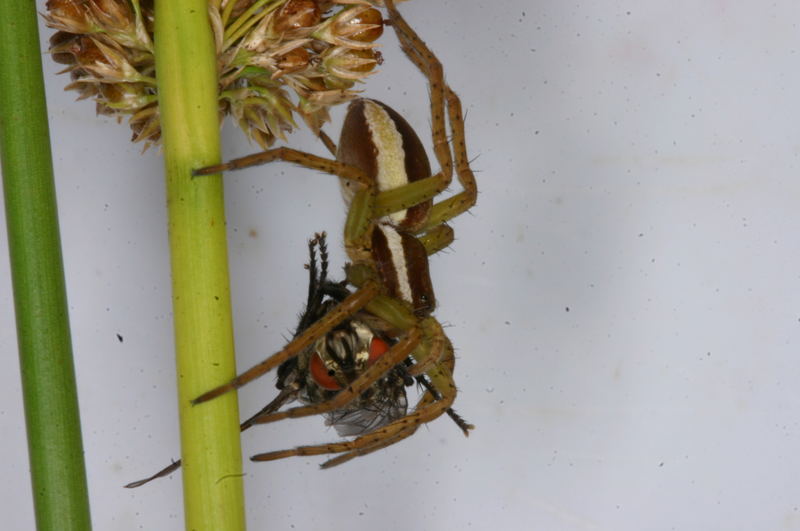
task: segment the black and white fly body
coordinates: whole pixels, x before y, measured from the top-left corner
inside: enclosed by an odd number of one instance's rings
[[[276,387],[304,404],[315,404],[328,401],[349,385],[389,349],[393,341],[375,328],[375,322],[365,315],[355,314],[315,341],[312,346],[279,366]],[[346,406],[325,413],[326,424],[334,427],[340,436],[353,436],[365,433],[406,415],[408,404],[405,389],[415,381],[407,372],[408,360],[391,369]],[[344,284],[331,282],[327,279],[328,259],[325,234],[321,233],[309,242],[309,288],[306,308],[301,316],[295,337],[321,318],[351,293]],[[316,250],[319,250],[319,269],[317,269]]]

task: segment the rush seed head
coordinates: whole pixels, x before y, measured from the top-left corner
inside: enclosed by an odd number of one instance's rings
[[[355,97],[354,85],[369,76],[380,61],[380,54],[373,50],[383,30],[382,15],[371,6],[383,4],[377,0],[209,0],[209,12],[217,46],[220,117],[231,115],[246,134],[265,148],[294,128],[296,113],[315,133],[328,119],[328,108]],[[77,91],[80,99],[94,98],[98,114],[128,118],[135,142],[143,142],[146,147],[159,142],[160,132],[153,44],[154,9],[152,0],[48,0],[45,18],[47,25],[57,30],[50,40],[50,52],[56,62],[65,65],[71,81],[66,88]]]

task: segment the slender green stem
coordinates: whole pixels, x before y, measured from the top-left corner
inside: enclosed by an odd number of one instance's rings
[[[237,2],[232,2],[228,1],[223,9],[221,17],[222,19],[222,26],[225,27],[227,26],[231,14]]]
[[[175,329],[186,529],[241,530],[245,529],[237,396],[233,392],[195,408],[190,405],[191,399],[233,377],[235,373],[222,182],[219,176],[192,179],[190,170],[219,161],[219,126],[217,110],[217,82],[215,49],[207,14],[207,0],[156,0],[155,35],[159,104],[164,146],[172,271],[174,322]]]
[[[13,288],[35,514],[38,530],[83,531],[91,529],[88,498],[62,260],[38,33],[36,5],[33,1],[5,1],[0,1],[0,149]]]

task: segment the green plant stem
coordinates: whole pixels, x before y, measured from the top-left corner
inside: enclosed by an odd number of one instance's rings
[[[63,269],[38,32],[36,7],[33,1],[5,1],[0,1],[0,150],[20,361],[35,515],[38,531],[88,531],[91,526]]]
[[[241,530],[245,528],[237,395],[233,392],[197,407],[190,406],[191,399],[235,376],[222,180],[220,176],[191,178],[191,169],[219,162],[219,124],[217,110],[217,82],[215,49],[207,13],[207,0],[156,0],[155,46],[159,101],[165,161],[170,244],[183,473],[186,530]]]

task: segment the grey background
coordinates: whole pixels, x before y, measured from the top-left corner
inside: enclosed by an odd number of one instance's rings
[[[330,471],[318,471],[319,458],[296,458],[268,464],[244,463],[249,529],[601,529],[800,529],[799,387],[798,202],[800,6],[790,1],[486,2],[413,0],[400,8],[443,61],[450,85],[461,95],[467,112],[468,142],[481,193],[476,209],[453,222],[458,240],[430,265],[440,305],[437,314],[457,348],[458,410],[478,427],[468,440],[446,419],[435,421],[401,444]],[[128,127],[94,115],[93,103],[75,101],[52,62],[45,58],[61,222],[93,517],[97,530],[182,529],[181,481],[177,475],[133,492],[120,487],[177,458],[178,439],[163,178],[159,152],[130,145]],[[278,164],[227,176],[226,191],[238,363],[243,370],[278,349],[295,324],[305,293],[305,239],[322,228],[331,234],[334,268],[345,260],[339,243],[344,211],[335,178]],[[0,376],[0,430],[3,434],[0,493],[6,529],[30,529],[33,525],[7,259],[0,261],[0,348],[6,361]],[[404,113],[429,146],[426,86],[387,33],[382,48],[386,62],[364,91]],[[337,439],[318,417],[253,429],[243,437],[244,454]],[[274,395],[269,375],[240,392],[242,415],[252,413]],[[232,126],[225,128],[226,158],[255,151]],[[291,136],[291,145],[325,154],[308,132]],[[5,231],[1,231],[0,254],[7,254]],[[341,111],[327,129],[335,136]]]

